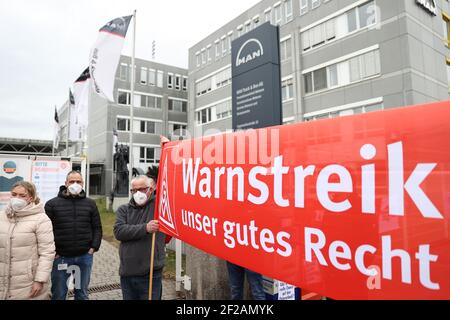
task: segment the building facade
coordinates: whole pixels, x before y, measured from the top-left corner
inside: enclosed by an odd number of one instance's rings
[[[213,134],[231,129],[232,123],[231,115],[232,101],[231,47],[233,40],[268,21],[280,27],[280,51],[283,123],[302,122],[355,114],[449,99],[450,67],[449,33],[450,17],[450,8],[448,0],[263,0],[193,46],[189,51],[189,128],[195,137]],[[229,299],[226,265],[222,261],[188,246],[187,263],[187,275],[192,278],[192,299]],[[206,274],[198,270],[212,270]]]
[[[283,0],[263,0],[192,47],[189,52],[189,126],[195,136],[201,136],[215,130],[223,131],[231,128],[231,43],[236,38],[267,21],[280,26],[280,51],[283,105],[283,123],[291,123],[366,112],[394,107],[448,100],[450,71],[449,30],[450,8],[447,0]]]
[[[187,93],[188,83],[187,70],[185,69],[135,58],[135,71],[136,69],[133,115],[134,119],[133,128],[133,167],[142,169],[145,173],[149,166],[158,165],[160,156],[160,134],[175,139],[186,135],[188,103]],[[88,132],[85,147],[80,143],[75,143],[69,150],[68,154],[73,156],[88,155],[90,162],[90,189],[92,195],[109,195],[113,188],[113,155],[115,151],[113,144],[113,130],[117,129],[119,145],[129,146],[131,124],[130,119],[131,97],[131,57],[122,56],[117,69],[114,89],[115,103],[110,103],[91,92],[90,99]],[[62,142],[66,140],[68,101],[58,111],[60,117]],[[61,149],[60,154],[65,155],[66,151]]]

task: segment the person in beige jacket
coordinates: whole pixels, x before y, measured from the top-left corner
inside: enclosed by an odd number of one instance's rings
[[[35,186],[30,182],[20,181],[13,185],[11,192],[11,199],[5,210],[0,213],[0,300],[24,300],[29,299],[40,300],[49,299],[49,281],[55,254],[55,248],[52,224],[45,212],[44,207],[37,196]]]

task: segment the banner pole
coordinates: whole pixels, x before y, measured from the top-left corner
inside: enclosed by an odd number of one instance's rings
[[[151,251],[150,264],[149,283],[149,300],[152,300],[152,296],[153,280],[153,269],[154,261],[155,243],[156,233],[152,233],[152,242]]]

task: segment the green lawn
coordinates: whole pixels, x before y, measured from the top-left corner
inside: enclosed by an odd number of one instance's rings
[[[106,198],[95,199],[100,215],[102,224],[103,232],[103,239],[107,241],[113,245],[118,248],[120,243],[120,242],[116,240],[113,233],[113,229],[115,221],[115,214],[113,211],[109,211],[106,206]],[[166,265],[164,271],[164,277],[167,278],[175,279],[176,274],[175,271],[175,252],[171,250],[167,250],[166,259]],[[182,266],[182,270],[186,270],[186,259],[183,254]]]
[[[106,198],[96,199],[97,206],[100,214],[102,224],[103,232],[103,239],[114,245],[114,246],[118,248],[120,243],[120,242],[116,240],[113,233],[113,229],[116,217],[115,218],[115,213],[112,211],[108,211],[106,205]]]

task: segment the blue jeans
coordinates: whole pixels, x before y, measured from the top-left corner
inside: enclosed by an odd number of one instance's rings
[[[149,300],[149,275],[144,276],[121,276],[120,278],[123,300]],[[161,300],[162,294],[162,269],[153,271],[152,294],[152,300]]]
[[[252,294],[254,300],[266,300],[265,293],[263,287],[263,280],[262,275],[234,264],[227,261],[227,266],[229,277],[231,293],[231,300],[243,300],[243,296],[244,280],[246,274],[247,276],[247,280],[249,284]]]
[[[52,294],[52,300],[65,300],[67,295],[68,287],[67,281],[71,274],[75,275],[73,278],[75,283],[74,288],[75,296],[75,300],[89,300],[88,291],[93,261],[93,255],[87,253],[87,254],[75,257],[59,257],[54,260],[52,272],[51,276],[52,286],[51,290]]]

